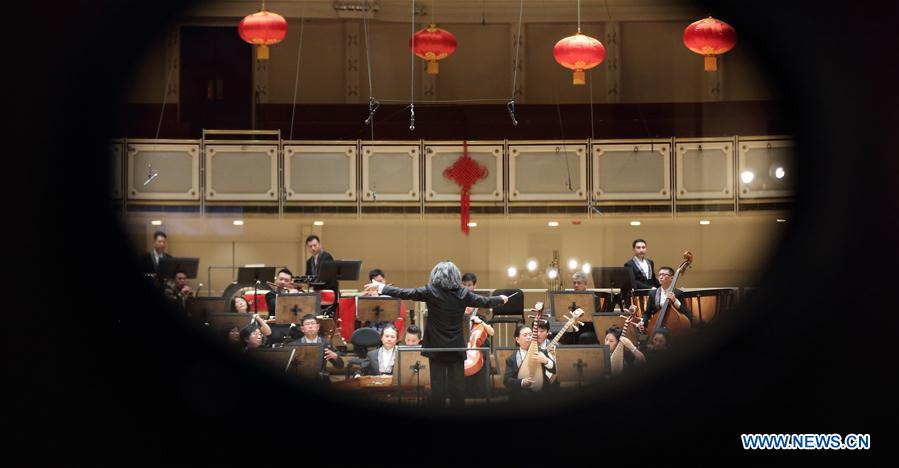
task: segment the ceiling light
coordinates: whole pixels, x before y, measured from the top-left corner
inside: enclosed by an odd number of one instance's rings
[[[591,271],[591,267],[590,263],[584,263],[582,266],[582,270],[585,274],[589,274]]]
[[[777,179],[781,179],[785,177],[786,173],[785,174],[785,169],[782,167],[777,167],[774,172],[774,174]]]
[[[630,221],[630,225],[633,226],[640,226],[642,222],[634,220],[636,221]]]
[[[748,184],[752,182],[754,179],[754,173],[748,170],[741,173],[741,179],[744,184]]]
[[[476,227],[479,225],[475,222],[469,222],[468,225],[468,227]]]
[[[233,225],[238,226],[242,226],[244,225],[244,221],[242,220],[234,220],[233,223]]]
[[[708,220],[700,220],[699,223],[701,225],[709,225],[710,223],[710,221]]]
[[[555,227],[559,226],[559,222],[555,221],[550,221],[549,223],[548,221],[548,226],[551,227]]]
[[[322,221],[314,221],[313,224],[315,226],[323,226],[324,224],[324,222]]]
[[[517,275],[517,270],[514,266],[510,266],[507,270],[508,277],[513,278]]]
[[[160,220],[152,220],[151,223],[151,225],[155,226],[159,226],[162,225],[162,221]]]
[[[532,272],[536,270],[538,266],[538,264],[536,260],[530,259],[532,260],[528,260],[526,267],[527,267],[527,270]]]

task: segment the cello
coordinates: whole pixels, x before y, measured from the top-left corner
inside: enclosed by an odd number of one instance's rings
[[[649,321],[650,337],[660,328],[664,327],[670,330],[672,334],[681,334],[687,331],[691,328],[690,320],[685,316],[676,310],[673,303],[670,304],[666,293],[674,291],[678,278],[691,265],[693,258],[693,254],[687,250],[683,255],[684,260],[676,270],[670,286],[666,289],[662,295],[659,310]],[[651,296],[649,300],[655,300]]]
[[[467,377],[474,375],[481,370],[484,360],[482,352],[477,350],[472,350],[472,348],[477,348],[482,346],[485,342],[487,337],[487,333],[483,323],[477,323],[471,329],[469,341],[467,345],[466,358],[464,362],[464,375]],[[472,310],[472,319],[477,313],[477,309]]]

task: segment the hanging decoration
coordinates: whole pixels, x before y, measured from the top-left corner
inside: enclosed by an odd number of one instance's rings
[[[704,62],[704,69],[709,72],[717,70],[717,55],[725,53],[732,49],[736,42],[736,33],[733,27],[724,22],[710,16],[690,24],[684,31],[683,42],[688,49],[705,57]]]
[[[427,73],[434,75],[439,74],[439,65],[438,61],[446,58],[454,53],[457,45],[456,39],[454,35],[432,23],[427,27],[415,32],[410,39],[409,45],[415,55],[423,59],[428,61]]]
[[[258,46],[257,55],[257,60],[265,60],[269,59],[269,53],[268,46],[281,42],[285,37],[287,33],[287,21],[279,14],[267,11],[266,12],[264,2],[260,11],[247,16],[240,21],[238,28],[240,37],[245,41],[251,44]]]
[[[454,163],[443,171],[443,176],[448,179],[456,183],[461,189],[461,205],[460,209],[461,221],[461,227],[464,234],[468,236],[470,229],[469,225],[470,215],[470,188],[482,179],[486,178],[489,173],[488,168],[480,164],[468,155],[467,145],[467,141],[463,141],[463,155],[458,158]]]
[[[592,37],[582,34],[579,29],[575,35],[564,38],[557,42],[554,47],[553,54],[557,62],[564,67],[573,70],[573,85],[581,85],[585,84],[585,70],[593,68],[599,65],[605,59],[605,48],[600,41]]]

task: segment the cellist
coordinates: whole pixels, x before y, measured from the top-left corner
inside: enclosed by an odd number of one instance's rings
[[[674,274],[674,269],[668,266],[664,266],[659,269],[657,276],[661,286],[651,290],[648,298],[642,321],[639,325],[640,331],[645,331],[645,328],[649,323],[652,316],[660,311],[660,305],[663,295],[666,295],[668,303],[673,305],[677,312],[683,315],[692,323],[692,312],[684,305],[684,294],[682,290],[675,288],[671,291],[665,292],[671,285]]]
[[[463,331],[466,344],[471,344],[471,331],[476,327],[482,327],[486,337],[480,347],[491,347],[490,338],[494,335],[495,331],[478,312],[477,308],[467,307],[463,316]],[[475,374],[465,377],[465,395],[469,398],[482,398],[486,396],[486,391],[485,384],[486,380],[484,375],[486,366],[482,366]],[[477,283],[476,274],[468,272],[462,276],[462,287],[471,290],[473,293]]]

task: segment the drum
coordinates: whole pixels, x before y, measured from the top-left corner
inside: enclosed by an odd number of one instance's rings
[[[256,290],[256,294],[254,299],[252,287],[250,290],[243,293],[243,296],[247,302],[249,312],[254,313],[257,311],[256,306],[253,304],[258,301],[258,309],[258,313],[268,315],[267,303],[265,297],[268,292],[267,290]]]
[[[323,306],[330,305],[334,304],[335,300],[335,295],[334,291],[330,290],[320,290],[321,296],[321,305]]]

